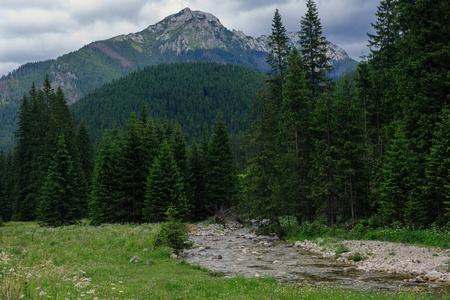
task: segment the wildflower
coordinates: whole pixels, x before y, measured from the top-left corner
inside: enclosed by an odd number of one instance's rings
[[[45,291],[41,291],[39,294],[39,296],[45,296],[47,293]]]
[[[32,276],[32,274],[30,273],[28,273],[26,277],[27,278],[33,277]]]

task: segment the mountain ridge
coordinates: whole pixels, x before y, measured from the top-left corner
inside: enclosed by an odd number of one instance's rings
[[[119,35],[105,40],[95,41],[77,50],[58,57],[57,59],[25,64],[0,79],[0,148],[10,148],[13,143],[13,133],[16,127],[17,118],[16,113],[23,95],[28,91],[34,81],[39,88],[46,73],[51,76],[53,88],[60,86],[63,90],[69,103],[74,103],[95,89],[114,80],[147,66],[163,63],[168,63],[188,61],[212,61],[220,63],[232,63],[252,68],[261,72],[268,72],[268,66],[266,60],[269,51],[267,35],[256,38],[246,35],[243,31],[230,30],[223,26],[218,18],[211,14],[199,11],[195,11],[185,8],[179,12],[171,15],[139,32]],[[336,53],[346,54],[344,50],[333,44],[329,43],[329,54],[334,56],[333,64],[335,71],[329,75],[334,78],[338,78],[346,71],[355,70],[357,62],[347,56],[337,57]],[[298,33],[289,33],[290,42],[293,46],[298,45],[299,38]]]

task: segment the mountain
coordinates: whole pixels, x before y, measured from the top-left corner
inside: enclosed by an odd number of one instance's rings
[[[13,144],[13,135],[17,121],[16,112],[23,94],[28,91],[34,81],[38,87],[42,82],[46,72],[50,75],[54,87],[61,86],[69,103],[74,103],[93,90],[105,84],[144,67],[161,63],[165,63],[189,61],[212,61],[222,63],[231,63],[252,68],[265,73],[268,69],[266,61],[269,49],[267,36],[256,38],[248,36],[241,31],[229,30],[223,26],[217,18],[211,14],[198,11],[192,11],[187,8],[170,16],[140,32],[117,36],[107,40],[94,42],[78,50],[62,56],[54,60],[25,64],[0,79],[0,149],[9,149]],[[335,78],[340,76],[346,71],[355,70],[357,62],[349,58],[345,51],[333,44],[328,43],[330,55],[335,71],[329,75]],[[292,45],[298,44],[298,33],[289,33]]]

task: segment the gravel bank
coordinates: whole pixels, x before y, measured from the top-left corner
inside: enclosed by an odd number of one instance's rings
[[[431,282],[450,284],[450,250],[444,250],[437,248],[428,248],[396,243],[362,240],[345,240],[322,246],[317,243],[306,240],[302,242],[298,241],[293,245],[285,244],[286,250],[298,248],[310,252],[312,256],[327,258],[342,264],[342,268],[355,269],[369,273],[382,272],[388,274],[399,274],[409,279],[403,279],[412,283]],[[228,224],[227,229],[217,224],[190,225],[191,237],[195,238],[197,246],[206,246],[202,237],[224,237],[237,234],[241,235],[241,239],[233,240],[232,247],[234,252],[238,251],[247,252],[247,255],[258,256],[261,248],[257,249],[241,249],[240,243],[246,239],[256,240],[260,237],[255,236],[247,229],[238,224]],[[200,247],[186,252],[188,256],[197,256],[201,260],[205,253],[204,247]],[[339,258],[335,258],[338,247],[345,250]],[[361,261],[354,261],[350,259],[358,254],[362,257]],[[224,243],[219,239],[212,239],[220,243]],[[211,262],[218,261],[212,256]],[[222,241],[231,242],[228,238]],[[248,259],[243,257],[236,260]],[[268,247],[265,249],[272,249],[275,247]],[[216,255],[224,253],[217,252]],[[271,252],[267,252],[266,256]]]
[[[450,257],[450,251],[437,248],[428,248],[397,243],[362,240],[346,240],[322,247],[316,243],[306,240],[303,242],[296,242],[294,247],[300,247],[312,252],[322,255],[324,257],[335,257],[337,252],[326,249],[336,249],[340,248],[345,250],[337,260],[341,261],[350,265],[354,266],[359,270],[368,272],[375,271],[380,271],[392,273],[402,274],[413,277],[409,280],[419,282],[426,280],[433,281],[438,281],[450,283],[449,269]],[[362,257],[362,261],[353,261],[351,258],[358,254]]]

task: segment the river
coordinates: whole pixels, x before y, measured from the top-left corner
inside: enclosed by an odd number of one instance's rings
[[[325,258],[301,248],[297,248],[287,242],[279,240],[277,236],[257,236],[253,234],[246,228],[228,230],[215,226],[211,226],[207,229],[202,228],[191,234],[190,239],[194,244],[194,248],[184,251],[183,256],[186,262],[206,268],[211,271],[220,272],[226,277],[242,276],[248,278],[255,278],[272,277],[283,283],[293,284],[299,286],[319,286],[357,289],[355,290],[371,291],[380,290],[393,292],[402,290],[423,291],[435,294],[442,293],[448,289],[447,285],[436,282],[427,282],[421,283],[409,282],[410,276],[381,272],[369,272],[359,271],[354,267],[331,258]]]

